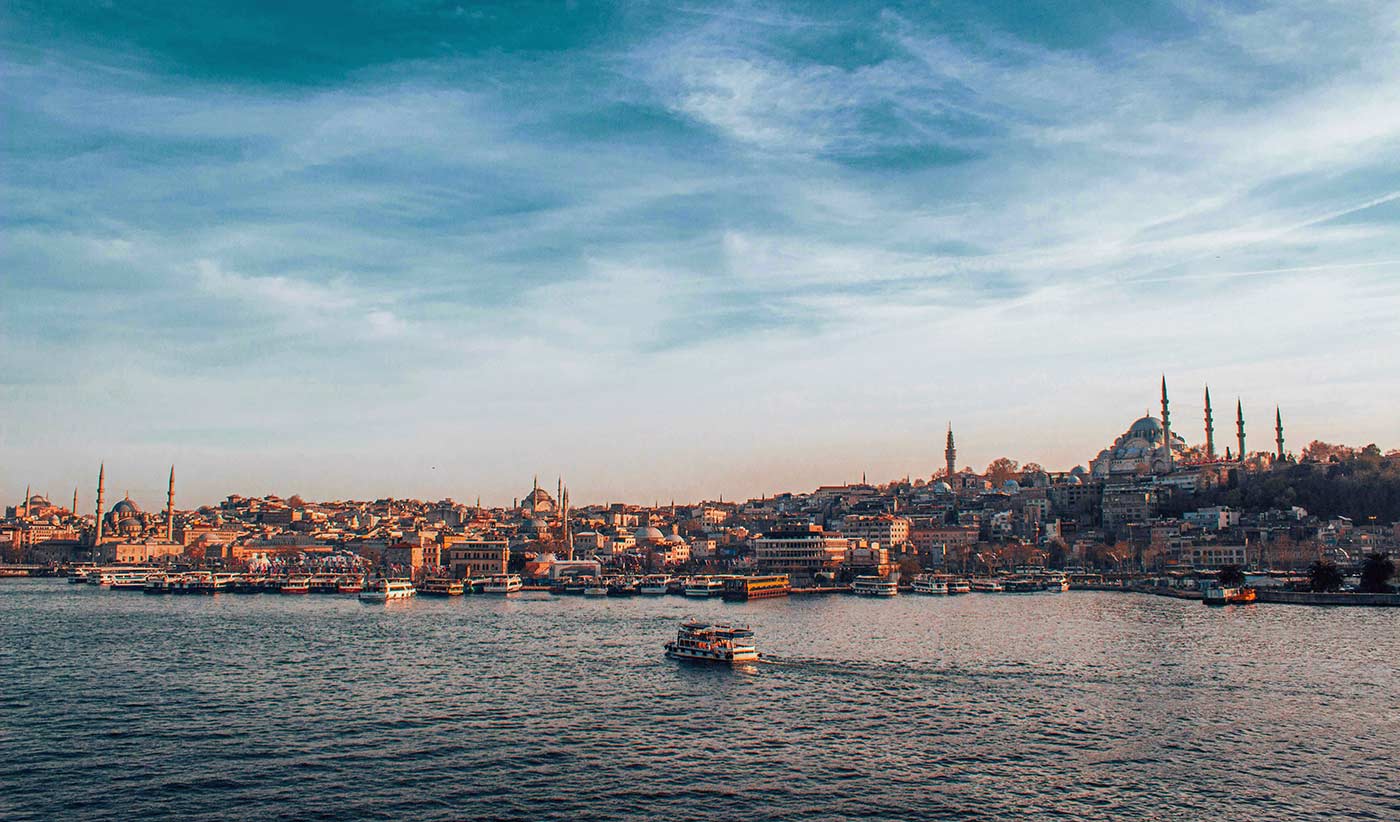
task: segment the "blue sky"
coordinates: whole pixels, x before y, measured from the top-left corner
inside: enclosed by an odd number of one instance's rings
[[[1400,20],[1390,3],[759,3],[549,3],[219,4],[13,2],[0,17],[0,116],[2,120],[0,491],[16,499],[28,482],[65,500],[77,483],[87,507],[97,460],[140,501],[159,503],[165,466],[178,464],[184,502],[235,492],[371,497],[395,493],[504,502],[527,491],[531,475],[568,477],[578,501],[726,498],[856,479],[928,474],[940,463],[943,426],[953,420],[965,463],[978,467],[1003,454],[1063,469],[1086,461],[1154,402],[1160,373],[1174,388],[1176,427],[1198,441],[1200,389],[1208,382],[1221,408],[1242,396],[1256,446],[1264,447],[1274,404],[1283,406],[1289,439],[1400,445],[1400,233]]]

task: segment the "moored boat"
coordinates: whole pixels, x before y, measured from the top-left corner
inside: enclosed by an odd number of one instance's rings
[[[1006,591],[1006,586],[1001,582],[995,579],[987,578],[977,578],[970,581],[970,590],[974,592],[983,593],[999,593]]]
[[[948,594],[953,595],[966,594],[972,591],[970,582],[964,579],[953,579],[948,581]]]
[[[425,596],[451,597],[462,596],[464,592],[463,583],[459,580],[444,578],[428,578],[418,588],[418,592]]]
[[[404,579],[380,579],[371,583],[357,595],[361,602],[379,603],[410,598],[418,592],[410,580]]]
[[[692,577],[685,582],[684,595],[691,598],[704,598],[721,596],[726,588],[723,581],[712,576],[702,576]]]
[[[1257,598],[1256,590],[1251,587],[1225,587],[1217,585],[1213,585],[1204,590],[1203,603],[1207,605],[1218,606],[1233,604],[1249,604],[1255,602]]]
[[[642,579],[638,586],[638,593],[650,596],[664,595],[668,593],[668,588],[673,578],[663,574],[654,574],[646,576]]]
[[[360,577],[354,576],[342,576],[337,583],[337,594],[357,594],[364,590],[363,582]]]
[[[723,598],[732,601],[739,601],[787,596],[791,593],[790,577],[786,574],[771,575],[739,576],[728,577],[722,580],[724,587]]]
[[[915,593],[931,595],[947,595],[949,591],[949,584],[947,578],[934,574],[919,574],[914,577],[912,584],[912,589]]]
[[[873,597],[895,597],[898,593],[897,580],[875,575],[862,575],[856,577],[852,584],[852,591],[857,595]]]
[[[510,594],[520,591],[523,587],[523,581],[519,575],[511,574],[499,574],[490,577],[486,582],[483,588],[484,592],[490,594]]]
[[[747,628],[732,627],[727,625],[712,625],[691,620],[680,626],[676,640],[665,644],[666,655],[672,659],[702,661],[724,664],[741,664],[758,662],[760,655],[753,643],[753,632]]]
[[[281,582],[279,589],[280,594],[296,595],[307,594],[310,590],[310,581],[309,577],[303,576],[290,576]]]

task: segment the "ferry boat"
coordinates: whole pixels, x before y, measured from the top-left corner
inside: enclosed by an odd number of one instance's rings
[[[914,577],[912,584],[913,593],[932,595],[949,595],[949,584],[948,580],[940,576],[932,574],[919,574]]]
[[[486,582],[483,589],[486,594],[508,594],[520,591],[524,587],[520,575],[508,574],[491,576]]]
[[[1068,577],[1063,574],[1058,575],[1050,575],[1044,579],[1044,589],[1053,592],[1066,592],[1070,590],[1070,583]]]
[[[143,592],[147,594],[169,594],[173,593],[172,585],[174,580],[174,575],[164,574],[153,574],[147,578],[143,586]]]
[[[637,594],[637,584],[636,580],[625,577],[613,579],[607,586],[607,595],[611,597],[625,597]]]
[[[567,595],[583,595],[588,585],[588,580],[576,576],[568,579],[563,585],[563,593]]]
[[[336,593],[341,594],[358,594],[364,590],[364,586],[363,582],[359,577],[349,576],[343,576],[337,582]]]
[[[429,578],[424,581],[418,591],[425,596],[440,596],[447,597],[462,596],[464,592],[462,581],[444,578]]]
[[[668,593],[668,587],[672,581],[671,577],[664,575],[648,575],[642,579],[638,587],[638,593],[650,596],[664,595]]]
[[[666,654],[671,659],[703,661],[725,664],[741,664],[758,662],[760,655],[752,641],[752,630],[724,625],[712,625],[691,620],[680,626],[676,640],[665,644]]]
[[[1029,593],[1044,590],[1044,585],[1040,580],[1026,577],[1013,577],[1003,582],[1004,591],[1012,593]]]
[[[974,592],[983,593],[998,593],[1003,592],[1007,589],[1000,581],[988,578],[973,579],[970,584],[970,590]]]
[[[377,603],[409,598],[414,596],[417,592],[411,581],[407,579],[380,579],[370,584],[370,586],[358,594],[359,601]]]
[[[953,579],[948,582],[948,595],[957,595],[970,593],[972,589],[970,584],[967,580],[961,579]]]
[[[340,577],[336,574],[322,573],[313,575],[309,581],[309,592],[315,594],[334,594],[339,593],[339,587]]]
[[[684,592],[685,597],[698,598],[718,597],[724,593],[725,585],[723,581],[710,576],[696,576],[686,581]]]
[[[876,575],[862,575],[856,577],[852,586],[853,592],[860,596],[883,597],[895,597],[898,593],[897,581]]]
[[[1212,585],[1204,591],[1203,601],[1205,605],[1220,606],[1231,604],[1249,604],[1255,602],[1257,597],[1256,589],[1249,587],[1234,588]]]
[[[303,576],[292,576],[287,578],[280,583],[279,590],[280,594],[293,595],[308,594],[310,590],[310,581],[309,577]]]
[[[147,580],[153,573],[148,570],[120,570],[103,572],[98,575],[97,584],[102,587],[131,590],[144,588]]]
[[[786,574],[779,575],[730,577],[723,580],[724,587],[723,598],[727,600],[738,601],[787,596],[791,593],[790,577]]]
[[[603,578],[597,578],[589,577],[582,582],[584,586],[582,592],[584,596],[591,597],[606,597],[608,593],[608,581]]]

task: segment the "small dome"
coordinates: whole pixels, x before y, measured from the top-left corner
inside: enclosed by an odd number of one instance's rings
[[[1084,484],[1082,479],[1079,475],[1071,474],[1065,479],[1064,484],[1077,486]]]
[[[932,489],[935,494],[947,494],[952,493],[952,488],[946,481],[940,480],[932,484]]]
[[[1008,479],[1003,484],[1003,489],[1010,493],[1017,493],[1020,491],[1021,487],[1020,483],[1013,479]]]
[[[1081,465],[1077,465],[1068,472],[1074,476],[1082,477],[1087,475],[1088,473],[1087,469]]]
[[[651,526],[646,526],[635,529],[633,536],[639,542],[646,540],[662,541],[665,537],[660,530]]]

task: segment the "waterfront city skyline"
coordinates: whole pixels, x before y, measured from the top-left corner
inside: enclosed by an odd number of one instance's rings
[[[96,465],[105,460],[116,490],[158,508],[169,464],[180,465],[182,498],[214,501],[233,491],[319,498],[450,497],[507,505],[531,476],[564,476],[586,501],[742,498],[870,478],[927,476],[941,465],[943,427],[953,421],[963,464],[979,470],[1001,455],[1063,471],[1086,462],[1155,401],[1156,379],[1165,372],[1176,396],[1175,430],[1199,443],[1198,395],[1208,383],[1221,410],[1241,400],[1260,443],[1281,406],[1293,451],[1311,441],[1400,445],[1395,351],[1400,350],[1400,253],[1394,241],[1400,194],[1400,34],[1387,4],[1352,3],[1344,12],[1290,2],[1251,7],[1129,4],[1030,14],[956,3],[925,11],[877,6],[745,3],[704,9],[429,5],[390,10],[83,10],[14,4],[0,27],[6,206],[0,237],[0,348],[8,353],[0,390],[0,495],[16,500],[28,485],[65,501],[75,484],[87,509]],[[1216,415],[1222,441],[1230,439],[1229,413]]]

